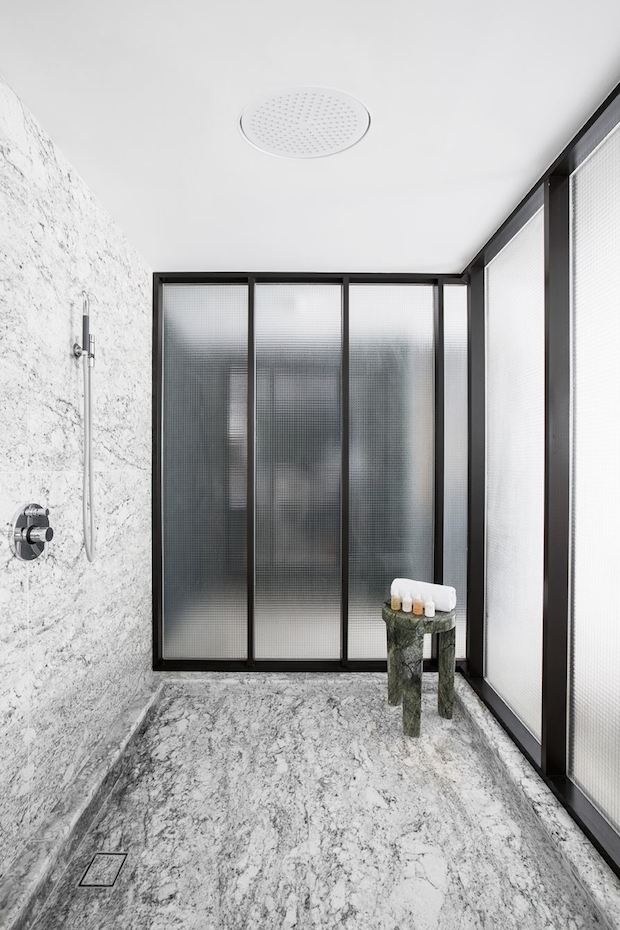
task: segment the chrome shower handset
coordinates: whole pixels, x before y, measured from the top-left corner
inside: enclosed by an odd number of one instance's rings
[[[90,361],[90,367],[93,367],[95,355],[95,337],[90,331],[90,301],[87,293],[83,291],[82,322],[82,340],[81,345],[77,340],[73,346],[73,352],[76,358],[87,356]]]
[[[90,304],[88,294],[83,291],[82,324],[82,344],[75,342],[73,347],[74,357],[82,359],[84,379],[84,439],[83,462],[83,523],[84,541],[87,558],[91,562],[95,560],[95,540],[96,534],[94,504],[94,482],[92,452],[92,401],[91,397],[92,375],[91,370],[94,366],[95,358],[95,337],[90,331]]]

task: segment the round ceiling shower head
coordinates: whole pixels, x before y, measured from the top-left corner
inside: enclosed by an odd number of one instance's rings
[[[262,151],[276,156],[292,158],[315,158],[328,156],[344,151],[359,142],[368,130],[370,123],[370,114],[363,104],[353,97],[336,89],[308,86],[302,86],[280,91],[260,98],[244,110],[240,122],[242,133],[251,144]]]

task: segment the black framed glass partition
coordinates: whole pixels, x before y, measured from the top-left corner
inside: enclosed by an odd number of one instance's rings
[[[444,318],[436,309],[443,306],[444,284],[465,298],[461,277],[388,276],[158,275],[155,279],[154,444],[154,663],[156,668],[385,668],[385,633],[379,610],[394,576],[442,580],[445,538],[453,560],[464,566],[466,539],[444,535],[444,445],[451,463],[461,463],[460,484],[450,484],[452,508],[460,486],[464,513],[463,442],[445,443],[444,404],[450,388],[459,392],[466,362],[466,342],[456,340],[448,367],[443,366]],[[449,317],[462,331],[466,320],[463,298]],[[431,640],[425,645],[429,668],[433,662]]]
[[[456,657],[463,659],[466,655],[467,621],[467,557],[468,535],[467,491],[468,483],[468,287],[461,285],[446,285],[443,289],[443,461],[444,483],[443,510],[443,558],[439,580],[455,588],[457,596]]]
[[[485,660],[485,678],[539,742],[541,734],[543,570],[544,514],[545,341],[544,298],[544,207],[539,208],[485,268],[486,427]]]
[[[163,291],[162,338],[163,352],[161,513],[165,532],[162,537],[163,576],[162,595],[162,652],[171,659],[207,655],[214,659],[241,659],[247,656],[246,534],[247,530],[247,434],[246,430],[248,338],[248,285],[218,285],[169,284]]]
[[[620,398],[618,306],[620,301],[620,86],[607,99],[467,267],[469,282],[468,338],[469,436],[467,664],[462,668],[470,683],[614,870],[620,875],[620,613],[614,585],[620,568],[620,550],[615,541],[619,511],[617,489],[620,449],[614,424]]]
[[[568,774],[571,782],[581,790],[615,831],[620,830],[620,609],[615,588],[620,571],[620,549],[617,538],[620,515],[620,499],[617,488],[620,471],[620,432],[616,425],[620,401],[620,247],[620,128],[618,124],[570,176],[571,335],[572,341],[571,572],[568,732]]]
[[[339,660],[341,647],[341,551],[340,528],[341,492],[341,409],[340,400],[342,340],[341,288],[336,284],[256,284],[254,305],[256,393],[255,424],[255,561],[254,628],[255,659],[272,660]]]
[[[434,578],[434,293],[431,285],[352,285],[349,290],[349,379],[350,389],[349,466],[350,482],[348,653],[351,659],[385,659],[385,628],[376,606],[384,598],[386,577]],[[424,644],[430,657],[430,640]]]

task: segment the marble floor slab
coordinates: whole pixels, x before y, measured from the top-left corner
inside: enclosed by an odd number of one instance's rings
[[[421,736],[417,741],[402,736],[400,710],[386,705],[386,675],[228,675],[169,682],[146,731],[134,744],[129,777],[118,783],[73,858],[36,924],[37,930],[111,930],[118,927],[134,930],[219,930],[309,928],[356,930],[589,930],[610,925],[602,922],[517,786],[507,782],[505,770],[472,717],[457,704],[452,722],[437,717],[435,679],[426,675]],[[123,852],[128,855],[113,887],[78,887],[95,853]]]

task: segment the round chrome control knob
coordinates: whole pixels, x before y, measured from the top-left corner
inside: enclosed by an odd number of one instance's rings
[[[16,513],[10,526],[9,539],[12,552],[19,559],[25,561],[31,561],[43,554],[46,545],[53,539],[54,533],[49,523],[49,509],[34,503],[23,504]]]

